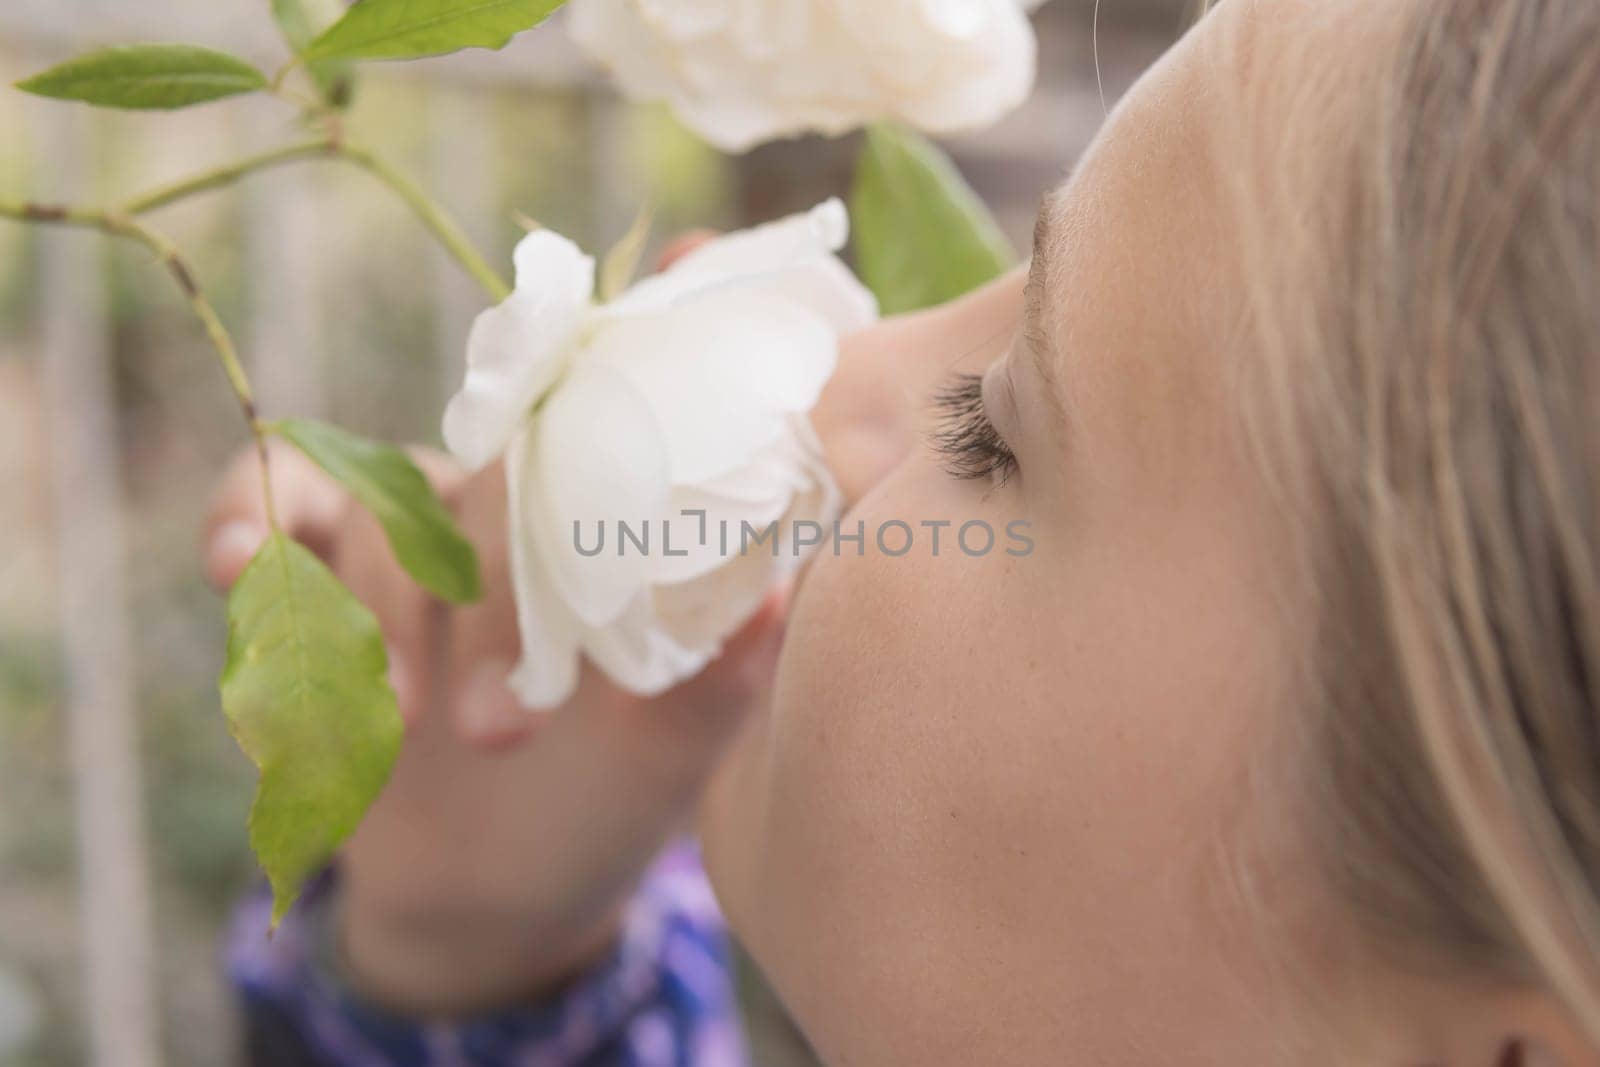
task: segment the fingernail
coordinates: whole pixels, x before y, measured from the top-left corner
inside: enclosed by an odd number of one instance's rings
[[[666,270],[685,257],[718,236],[715,230],[698,229],[681,234],[669,241],[657,259],[657,270]]]
[[[219,585],[230,585],[255,556],[265,539],[267,533],[259,524],[246,520],[233,520],[223,525],[213,534],[208,549],[208,568],[213,581]]]
[[[456,708],[456,722],[462,736],[471,743],[493,747],[511,743],[522,738],[533,729],[535,718],[521,708],[508,683],[511,667],[502,661],[494,660],[476,666],[459,693]]]

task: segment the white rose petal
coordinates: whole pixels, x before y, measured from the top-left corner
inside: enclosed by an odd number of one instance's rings
[[[1028,14],[1043,0],[571,0],[569,25],[574,38],[616,76],[625,93],[638,99],[667,99],[685,122],[722,149],[739,152],[766,141],[811,132],[838,134],[878,120],[903,120],[932,133],[949,133],[989,125],[1020,104],[1033,88],[1038,48]]]
[[[574,339],[587,316],[594,289],[595,262],[566,239],[546,230],[525,237],[515,252],[516,288],[511,298],[477,318],[468,345],[468,373],[465,385],[446,410],[443,433],[447,446],[469,469],[478,470],[504,451],[524,413],[563,371]]]
[[[695,484],[744,465],[786,431],[780,419],[785,412],[808,411],[833,371],[837,353],[837,336],[824,319],[798,304],[767,295],[747,298],[733,290],[688,303],[672,312],[616,325],[601,331],[592,342],[590,359],[614,369],[654,402],[674,484]]]
[[[844,207],[832,200],[809,213],[712,242],[603,307],[593,303],[594,262],[562,237],[546,232],[532,234],[518,247],[516,293],[480,317],[469,340],[467,381],[446,412],[445,436],[452,453],[474,469],[505,453],[508,484],[511,564],[524,652],[510,683],[528,707],[552,708],[572,696],[584,654],[618,684],[640,695],[659,694],[705,667],[778,582],[798,567],[797,523],[829,528],[840,504],[808,416],[836,365],[839,337],[876,319],[876,302],[835,256],[848,236]],[[707,3],[674,8],[678,33],[701,32]],[[619,544],[619,522],[648,541],[648,550]],[[747,528],[772,535],[743,553]]]
[[[530,707],[556,707],[568,700],[577,686],[579,671],[580,628],[550,582],[536,543],[543,499],[537,494],[531,472],[536,469],[537,436],[532,430],[523,430],[506,455],[511,565],[523,654],[509,682],[523,703]]]
[[[768,279],[796,299],[803,299],[825,313],[842,333],[859,329],[877,318],[876,301],[857,282],[836,256],[846,245],[849,232],[849,215],[841,200],[829,200],[802,215],[712,239],[678,261],[664,273],[644,280],[609,306],[605,313],[626,316],[667,307],[687,295],[702,293],[731,279],[743,287]],[[793,277],[795,273],[817,276],[809,281]]]
[[[664,435],[645,396],[614,370],[587,359],[552,393],[537,420],[538,452],[532,474],[539,510],[536,541],[554,587],[574,613],[587,626],[602,627],[618,618],[647,583],[649,560],[642,554],[584,556],[579,553],[572,522],[588,518],[587,527],[598,530],[598,522],[638,524],[663,512],[671,492]]]

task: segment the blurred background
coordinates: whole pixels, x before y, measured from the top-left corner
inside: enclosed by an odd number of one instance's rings
[[[245,830],[254,772],[226,732],[215,688],[224,637],[222,605],[198,574],[196,537],[210,486],[245,436],[222,376],[170,280],[142,251],[89,235],[0,224],[0,1066],[88,1063],[94,1029],[114,1038],[107,1064],[233,1064],[231,1009],[214,960],[229,905],[255,878]],[[434,192],[495,262],[507,263],[523,214],[599,250],[620,238],[645,198],[657,207],[657,242],[686,227],[742,227],[847,192],[856,143],[805,140],[730,159],[700,144],[661,110],[624,105],[551,23],[505,50],[367,71],[350,126]],[[458,383],[466,330],[483,304],[479,292],[384,189],[334,163],[309,162],[261,175],[240,187],[166,209],[153,220],[186,251],[245,353],[265,414],[319,416],[392,441],[435,443],[442,404]],[[274,100],[227,102],[177,116],[97,113],[0,88],[0,198],[111,201],[296,136],[292,111]],[[980,135],[946,143],[1023,252],[1039,198],[1078,156],[1105,116],[1092,39],[1094,0],[1052,0],[1037,15],[1042,44],[1041,87],[1027,108]],[[281,55],[264,0],[5,0],[0,6],[0,83],[9,83],[92,46],[175,39],[220,47],[275,68]],[[1109,103],[1182,31],[1189,0],[1102,0],[1098,68]]]

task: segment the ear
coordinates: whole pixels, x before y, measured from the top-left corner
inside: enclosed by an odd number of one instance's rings
[[[1495,998],[1488,1017],[1489,1029],[1477,1031],[1494,1035],[1487,1047],[1480,1044],[1479,1054],[1464,1061],[1489,1067],[1600,1067],[1600,1048],[1585,1038],[1584,1032],[1568,1012],[1548,996],[1523,994],[1507,998]]]
[[[1600,1045],[1591,1040],[1573,1015],[1553,996],[1538,991],[1474,987],[1452,982],[1428,987],[1417,996],[1397,999],[1409,1007],[1398,1023],[1401,1033],[1409,1033],[1392,1047],[1407,1063],[1443,1067],[1600,1067]]]

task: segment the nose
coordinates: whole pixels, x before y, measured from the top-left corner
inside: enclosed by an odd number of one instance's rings
[[[1022,312],[1026,270],[1022,267],[953,302],[924,311],[888,319],[846,339],[841,346],[839,366],[813,412],[813,424],[821,440],[826,458],[849,506],[903,461],[924,433],[930,395],[949,375],[964,372],[980,372],[1009,350]]]

